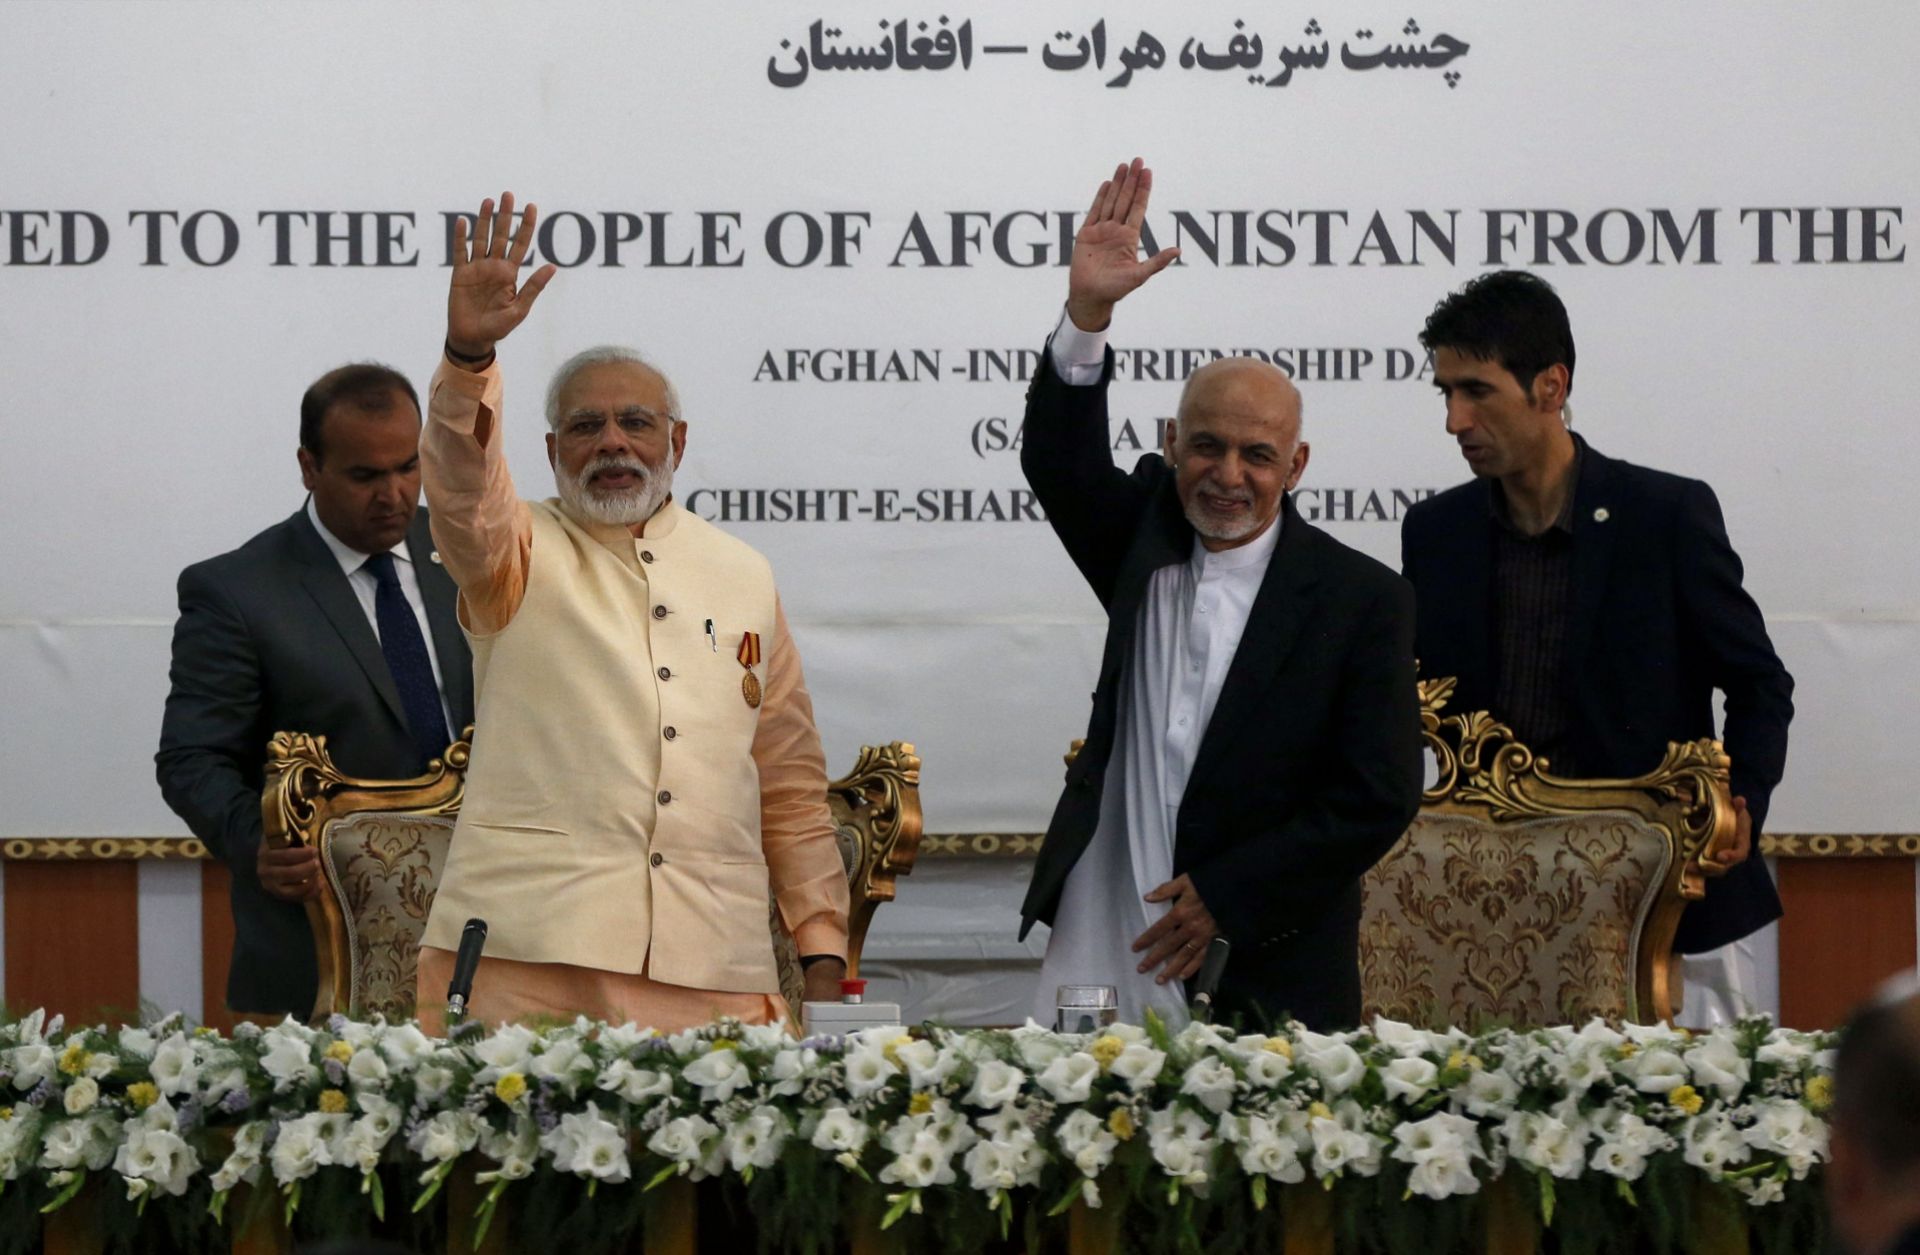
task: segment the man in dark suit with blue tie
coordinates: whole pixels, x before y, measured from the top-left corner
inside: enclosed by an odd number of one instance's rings
[[[302,399],[298,461],[310,498],[302,509],[230,552],[190,566],[180,575],[169,694],[155,764],[167,804],[231,871],[236,941],[226,1000],[233,1011],[306,1016],[314,1004],[318,971],[303,903],[321,892],[319,860],[312,850],[264,848],[260,802],[267,742],[279,730],[324,735],[335,763],[350,776],[403,779],[420,773],[472,719],[471,657],[457,620],[455,586],[437,560],[419,498],[420,406],[406,377],[381,365],[355,364],[333,370],[313,384]]]
[[[1566,309],[1547,282],[1529,273],[1503,270],[1477,278],[1436,306],[1421,335],[1446,405],[1446,426],[1476,478],[1416,505],[1403,520],[1403,572],[1417,592],[1416,651],[1423,675],[1458,677],[1454,709],[1491,711],[1564,777],[1635,777],[1656,768],[1670,743],[1715,736],[1713,691],[1725,694],[1724,732],[1739,825],[1733,863],[1683,915],[1674,948],[1689,956],[1722,949],[1780,917],[1780,901],[1762,860],[1746,858],[1784,771],[1793,682],[1770,642],[1761,611],[1742,585],[1743,567],[1728,538],[1716,495],[1706,483],[1608,458],[1571,430],[1567,414],[1576,356]],[[1689,1003],[1688,1014],[1702,1020],[1742,1012],[1752,996],[1751,956],[1725,954],[1717,967],[1734,973],[1729,1007]],[[1706,982],[1708,966],[1693,962],[1688,978]]]

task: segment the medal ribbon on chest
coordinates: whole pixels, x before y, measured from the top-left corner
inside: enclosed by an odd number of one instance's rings
[[[742,681],[743,696],[749,708],[758,708],[762,699],[761,683],[752,668],[761,662],[760,636],[753,632],[745,632],[736,657],[746,671]]]

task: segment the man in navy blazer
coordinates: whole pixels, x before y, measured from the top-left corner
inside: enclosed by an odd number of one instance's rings
[[[418,509],[420,411],[406,377],[380,365],[356,364],[327,373],[308,390],[302,402],[299,462],[310,499],[302,508],[233,551],[186,567],[177,582],[180,611],[173,638],[171,680],[155,767],[165,800],[232,873],[231,900],[236,936],[226,1001],[233,1011],[306,1017],[318,989],[316,959],[303,903],[322,891],[318,858],[309,849],[269,850],[263,846],[261,797],[267,742],[279,730],[323,735],[335,763],[350,776],[393,779],[415,776],[473,719],[471,657],[456,617],[457,590],[434,554],[426,511]]]
[[[1770,641],[1761,612],[1742,584],[1742,564],[1729,541],[1715,494],[1705,483],[1609,458],[1571,431],[1566,416],[1576,354],[1564,305],[1545,281],[1527,272],[1501,271],[1479,277],[1438,304],[1421,332],[1446,409],[1446,425],[1476,478],[1416,505],[1403,520],[1403,572],[1415,587],[1418,611],[1416,649],[1423,675],[1458,677],[1454,708],[1491,710],[1564,777],[1632,777],[1657,767],[1669,742],[1715,736],[1713,693],[1725,694],[1725,733],[1739,826],[1734,865],[1685,911],[1675,943],[1680,954],[1699,954],[1728,946],[1780,917],[1780,903],[1763,861],[1747,857],[1784,770],[1793,683]],[[1690,962],[1689,975],[1700,980],[1713,966]]]

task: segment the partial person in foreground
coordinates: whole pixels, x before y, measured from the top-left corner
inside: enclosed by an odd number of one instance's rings
[[[1253,1025],[1291,1015],[1320,1030],[1354,1025],[1361,1015],[1357,951],[1361,877],[1404,832],[1420,804],[1422,760],[1412,647],[1413,595],[1398,575],[1305,522],[1288,495],[1308,466],[1299,393],[1281,371],[1252,359],[1221,359],[1188,378],[1161,453],[1143,456],[1130,474],[1112,463],[1106,398],[1115,360],[1106,342],[1113,306],[1176,258],[1177,250],[1138,256],[1152,174],[1137,159],[1102,184],[1074,243],[1067,304],[1028,395],[1022,465],[1059,538],[1110,616],[1086,742],[1071,765],[1024,903],[1022,935],[1038,920],[1052,924],[1035,1014],[1048,1021],[1057,985],[1115,985],[1122,1019],[1138,1022],[1148,1009],[1177,1024],[1186,1020],[1185,988],[1216,935],[1232,946],[1217,998],[1220,1018]]]
[[[1823,1177],[1832,1228],[1848,1255],[1920,1255],[1920,979],[1911,971],[1853,1017],[1841,1038],[1834,1069],[1835,1095],[1829,1114],[1829,1161]]]
[[[1490,710],[1564,777],[1633,777],[1655,769],[1670,743],[1714,736],[1713,690],[1725,693],[1725,741],[1739,826],[1736,847],[1724,864],[1710,865],[1707,897],[1686,907],[1674,946],[1687,960],[1684,1023],[1709,1026],[1754,1011],[1755,959],[1746,937],[1781,916],[1780,902],[1762,859],[1748,857],[1784,771],[1793,682],[1774,649],[1708,484],[1606,457],[1571,429],[1569,403],[1576,354],[1565,307],[1547,282],[1523,271],[1483,275],[1439,303],[1421,333],[1446,410],[1446,426],[1476,479],[1417,504],[1402,522],[1403,570],[1418,595],[1417,653],[1424,675],[1457,677],[1454,710]]]
[[[179,614],[173,637],[171,679],[155,764],[166,802],[230,871],[235,944],[225,999],[234,1012],[306,1018],[314,1009],[318,977],[311,930],[303,905],[324,889],[317,852],[307,848],[268,849],[263,842],[261,797],[268,740],[281,730],[324,736],[334,763],[348,775],[395,780],[418,775],[472,719],[471,659],[455,617],[456,589],[433,551],[426,512],[418,511],[420,413],[414,389],[402,374],[376,364],[353,364],[329,372],[311,385],[301,401],[298,465],[309,496],[302,508],[233,551],[185,568],[178,582]]]
[[[474,648],[478,719],[466,793],[420,955],[419,1008],[427,1025],[437,1028],[463,923],[485,918],[491,931],[474,983],[470,1015],[485,1022],[582,1013],[674,1031],[727,1015],[762,1024],[784,1015],[769,924],[769,887],[804,959],[808,999],[837,999],[847,940],[848,887],[826,800],[825,764],[800,666],[766,559],[680,507],[670,491],[688,431],[670,380],[629,348],[591,348],[563,364],[547,389],[547,450],[559,497],[531,503],[517,497],[502,450],[502,380],[494,348],[521,323],[555,271],[546,265],[518,284],[538,216],[529,204],[515,232],[512,195],[482,203],[469,243],[464,220],[457,226],[444,358],[432,382],[422,454],[436,541],[460,589],[460,615]]]

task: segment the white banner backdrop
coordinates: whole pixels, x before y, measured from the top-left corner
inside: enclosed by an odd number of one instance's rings
[[[0,23],[0,685],[0,836],[179,832],[151,780],[179,568],[238,543],[297,508],[296,405],[310,379],[348,359],[384,359],[426,385],[441,343],[448,217],[507,187],[544,210],[543,252],[566,267],[504,353],[509,457],[526,495],[549,494],[538,402],[550,369],[591,342],[630,341],[675,376],[691,422],[682,498],[774,559],[836,769],[864,742],[909,738],[923,750],[929,829],[1037,831],[1050,811],[1065,743],[1082,729],[1103,620],[1026,495],[1013,444],[1028,370],[1057,314],[1075,217],[1114,162],[1141,153],[1157,172],[1149,230],[1187,256],[1118,311],[1115,444],[1128,463],[1173,407],[1181,377],[1215,350],[1274,354],[1300,377],[1314,457],[1300,503],[1342,539],[1393,563],[1405,502],[1465,478],[1415,338],[1434,301],[1492,265],[1535,267],[1563,292],[1579,346],[1575,425],[1605,452],[1711,481],[1798,691],[1791,760],[1771,821],[1781,831],[1910,830],[1920,687],[1920,573],[1905,526],[1920,440],[1903,374],[1920,337],[1913,243],[1920,150],[1902,136],[1920,107],[1920,7],[1772,3],[1062,4],[67,5],[13,4]]]

